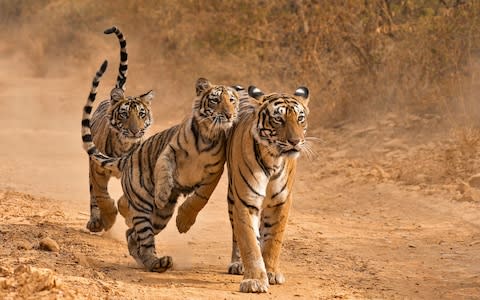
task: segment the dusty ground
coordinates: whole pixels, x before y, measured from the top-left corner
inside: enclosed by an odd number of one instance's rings
[[[49,75],[45,78],[34,77],[18,58],[0,60],[0,197],[0,298],[61,299],[65,298],[162,299],[277,299],[386,298],[469,299],[480,298],[480,191],[465,183],[471,174],[479,172],[475,132],[451,131],[440,116],[392,114],[383,115],[371,121],[345,122],[330,128],[322,128],[311,115],[311,135],[322,139],[315,146],[315,158],[301,158],[296,185],[296,195],[288,226],[281,263],[288,282],[282,286],[272,286],[265,295],[246,295],[238,292],[241,277],[225,274],[230,254],[230,229],[225,201],[226,183],[224,178],[192,230],[186,235],[177,234],[173,221],[157,238],[157,252],[174,256],[174,270],[159,274],[148,273],[139,268],[129,256],[124,238],[125,227],[120,216],[112,231],[101,235],[90,234],[85,228],[88,217],[87,157],[81,148],[80,135],[81,108],[87,96],[94,65],[80,75]],[[180,120],[164,118],[161,106],[157,105],[155,111],[156,123],[153,132]],[[58,242],[59,252],[42,250],[40,242],[48,237]],[[101,98],[110,90],[111,79],[100,84]],[[129,93],[141,93],[134,79],[130,79]],[[112,195],[120,196],[118,180],[111,183]]]

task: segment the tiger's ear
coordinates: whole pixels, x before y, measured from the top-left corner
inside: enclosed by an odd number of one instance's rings
[[[301,86],[296,89],[294,95],[298,97],[300,97],[303,102],[305,106],[309,106],[308,105],[310,98],[309,91],[307,87]]]
[[[260,101],[264,94],[258,87],[253,86],[249,86],[248,91],[248,95],[253,98]]]
[[[238,85],[234,85],[232,86],[231,86],[234,90],[238,92],[241,91],[242,91],[246,89],[242,86]]]
[[[153,99],[155,95],[153,91],[154,90],[150,90],[150,91],[140,96],[140,97],[142,100],[147,102],[150,103]]]
[[[124,99],[124,93],[123,89],[119,88],[113,88],[110,95],[111,96],[111,100],[115,102],[119,101]]]
[[[196,95],[199,96],[207,90],[212,87],[212,86],[208,79],[204,78],[198,78],[195,85],[196,91]]]

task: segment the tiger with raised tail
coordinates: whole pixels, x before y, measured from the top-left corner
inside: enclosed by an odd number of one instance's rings
[[[244,277],[240,285],[240,292],[267,292],[270,284],[283,284],[285,279],[279,268],[279,258],[289,210],[292,202],[292,190],[296,169],[296,159],[302,151],[310,151],[306,137],[309,95],[309,90],[305,87],[300,87],[292,94],[273,93],[266,95],[258,88],[252,86],[247,90],[251,99],[242,101],[238,123],[234,125],[227,146],[228,190],[228,210],[232,227],[233,238],[231,262],[228,269],[229,274],[243,274]],[[194,222],[196,216],[205,203],[196,199],[187,199],[179,208],[177,218],[177,226],[180,232],[186,232]]]
[[[124,96],[128,67],[128,57],[124,35],[118,28],[114,26],[104,31],[105,34],[116,34],[120,45],[120,59],[116,87],[112,90],[110,99],[102,101],[94,112],[91,122],[92,137],[99,151],[113,157],[118,157],[128,152],[141,142],[145,132],[151,125],[153,121],[151,110],[151,101],[154,95],[151,91],[143,95],[137,96]],[[90,218],[86,227],[92,232],[108,231],[113,225],[117,214],[115,202],[108,193],[108,183],[111,176],[111,172],[102,168],[90,160],[89,165],[90,209]]]
[[[124,194],[118,201],[118,208],[128,227],[126,234],[129,252],[136,261],[150,271],[163,272],[172,267],[172,258],[168,256],[156,257],[154,236],[163,230],[172,216],[179,196],[188,194],[190,199],[209,199],[223,172],[225,160],[225,149],[228,132],[237,118],[239,101],[237,93],[234,88],[221,85],[212,85],[207,79],[201,78],[196,81],[196,96],[191,115],[179,124],[156,134],[148,138],[127,155],[117,158],[111,157],[99,152],[91,141],[84,139],[84,147],[91,159],[104,168],[117,174],[122,174],[121,181]],[[89,136],[88,127],[84,127],[83,136]],[[87,125],[89,117],[86,113],[84,119]]]

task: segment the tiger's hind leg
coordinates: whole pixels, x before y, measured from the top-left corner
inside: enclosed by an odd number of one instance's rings
[[[151,216],[143,215],[137,215],[132,217],[133,222],[133,227],[127,230],[126,234],[127,238],[129,253],[137,262],[139,264],[145,267],[148,271],[155,272],[164,272],[173,266],[173,262],[171,256],[165,256],[158,258],[155,250],[154,227],[152,223]]]
[[[140,244],[138,240],[138,236],[133,228],[129,228],[126,232],[126,236],[127,240],[129,253],[134,258],[138,265],[146,267],[149,271],[162,273],[172,267],[173,263],[171,257],[167,256],[162,257],[157,259],[154,252],[154,258],[150,257],[151,258],[145,258],[145,251],[142,252]]]
[[[238,275],[243,275],[244,273],[244,268],[240,255],[240,251],[237,244],[236,240],[232,240],[232,248],[231,261],[229,265],[228,266],[228,272],[229,274]]]
[[[139,265],[143,265],[143,263],[141,259],[140,258],[139,247],[137,241],[137,234],[136,236],[135,231],[133,228],[129,228],[126,232],[126,238],[130,255],[132,256]]]
[[[89,163],[90,198],[90,218],[86,226],[89,231],[94,232],[99,232],[103,230],[107,231],[112,227],[115,222],[117,213],[117,209],[115,205],[115,201],[111,198],[108,192],[108,182],[110,178],[110,174],[90,160]]]
[[[229,185],[229,192],[227,197],[228,201],[228,212],[232,230],[232,246],[231,261],[228,267],[228,273],[236,275],[244,275],[244,268],[243,264],[241,260],[240,251],[237,242],[234,229],[233,217],[234,201],[231,196],[230,189]]]

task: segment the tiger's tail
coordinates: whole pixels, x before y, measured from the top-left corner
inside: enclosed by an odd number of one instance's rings
[[[120,47],[120,62],[118,72],[116,87],[119,88],[123,89],[125,92],[125,86],[127,77],[128,65],[128,57],[126,45],[126,41],[122,32],[116,26],[112,26],[112,27],[105,30],[104,33],[106,34],[110,34],[115,33],[119,41]]]
[[[96,96],[98,86],[101,78],[107,69],[108,63],[106,59],[102,64],[100,68],[96,73],[93,79],[91,89],[86,103],[83,109],[81,133],[82,136],[83,148],[94,162],[108,170],[112,171],[113,173],[118,174],[121,172],[119,167],[121,158],[113,158],[106,155],[98,151],[93,141],[91,130],[91,121],[93,106]]]

